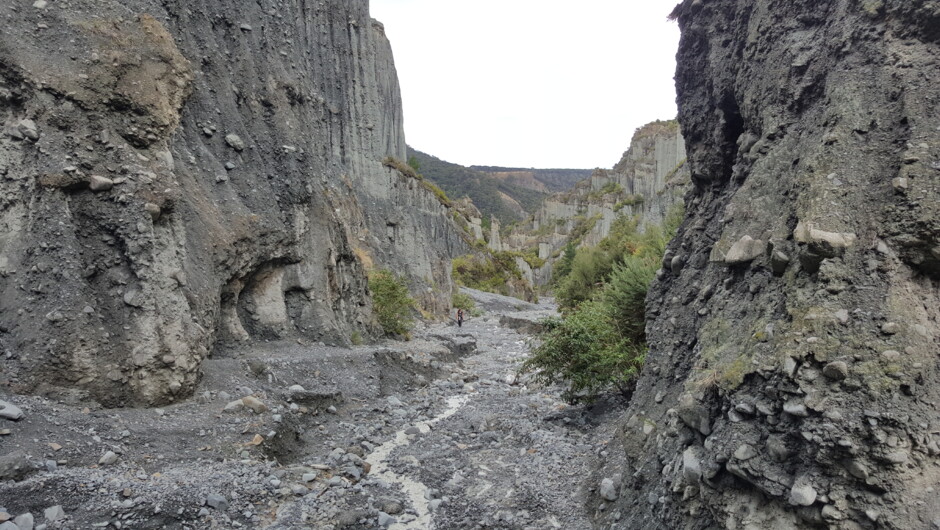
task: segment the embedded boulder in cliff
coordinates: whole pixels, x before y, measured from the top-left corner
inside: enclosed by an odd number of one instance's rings
[[[661,272],[648,297],[650,351],[623,428],[622,441],[628,458],[618,507],[623,528],[937,528],[940,523],[937,490],[940,483],[940,377],[937,354],[940,345],[939,244],[940,235],[940,116],[936,111],[936,79],[940,74],[940,11],[935,2],[883,1],[784,2],[729,0],[685,0],[675,12],[682,30],[677,79],[681,123],[695,189],[686,197],[687,217],[668,250],[686,266]]]

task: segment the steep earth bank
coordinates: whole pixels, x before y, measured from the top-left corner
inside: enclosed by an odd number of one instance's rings
[[[874,529],[940,528],[940,434],[938,353],[940,349],[940,115],[937,111],[936,82],[940,75],[940,9],[935,2],[883,1],[786,2],[723,0],[686,0],[675,11],[682,31],[677,78],[680,112],[694,188],[685,199],[688,213],[648,297],[650,352],[621,434],[628,462],[618,507],[627,518],[611,525],[620,528],[805,528]]]
[[[368,337],[375,332],[363,267],[386,267],[405,274],[425,308],[438,313],[450,306],[450,259],[467,248],[452,221],[453,214],[422,186],[381,165],[384,157],[406,158],[400,98],[390,47],[381,24],[370,19],[367,0],[306,2],[207,0],[195,2],[85,0],[41,1],[0,4],[0,354],[0,389],[95,400],[108,405],[168,403],[190,394],[199,376],[201,363],[219,343],[298,336],[344,345],[355,333]]]

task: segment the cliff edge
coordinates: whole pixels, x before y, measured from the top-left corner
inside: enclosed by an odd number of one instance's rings
[[[381,25],[370,18],[367,0],[291,4],[213,0],[191,3],[149,1],[39,2],[0,5],[0,162],[0,350],[5,353],[0,382],[13,391],[93,399],[109,405],[166,403],[188,395],[198,379],[201,361],[221,342],[294,337],[343,344],[354,334],[375,334],[364,268],[377,267],[403,271],[425,307],[437,311],[449,306],[451,258],[466,248],[447,208],[419,184],[382,165],[384,157],[405,158],[401,102],[391,50]]]
[[[685,0],[675,12],[682,30],[677,77],[681,123],[694,186],[686,199],[687,215],[648,297],[649,354],[621,435],[628,461],[620,500],[623,528],[939,528],[938,504],[940,441],[938,346],[940,339],[940,153],[940,117],[937,113],[935,80],[940,72],[940,10],[935,2],[882,1],[784,2],[724,0]]]

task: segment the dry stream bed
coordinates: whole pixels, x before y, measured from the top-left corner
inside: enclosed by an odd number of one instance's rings
[[[605,507],[594,489],[602,478],[593,474],[612,439],[616,406],[568,407],[559,398],[561,388],[537,388],[515,374],[529,352],[529,336],[500,323],[533,322],[552,311],[551,305],[535,306],[493,295],[471,292],[486,313],[458,327],[436,323],[417,331],[413,342],[343,348],[284,341],[228,350],[207,361],[201,389],[189,401],[160,409],[106,409],[88,406],[73,395],[50,399],[20,396],[1,396],[24,411],[20,421],[0,420],[0,453],[0,508],[14,517],[31,513],[36,524],[56,528],[316,528],[328,529],[591,528],[591,511]]]

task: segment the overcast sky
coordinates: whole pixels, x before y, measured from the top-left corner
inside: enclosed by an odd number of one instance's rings
[[[404,100],[406,138],[410,146],[454,163],[547,168],[579,168],[612,167],[626,150],[635,128],[655,119],[670,119],[676,116],[674,81],[675,57],[679,35],[676,23],[665,20],[678,0],[429,0],[371,0],[371,16],[383,22],[393,47]]]

